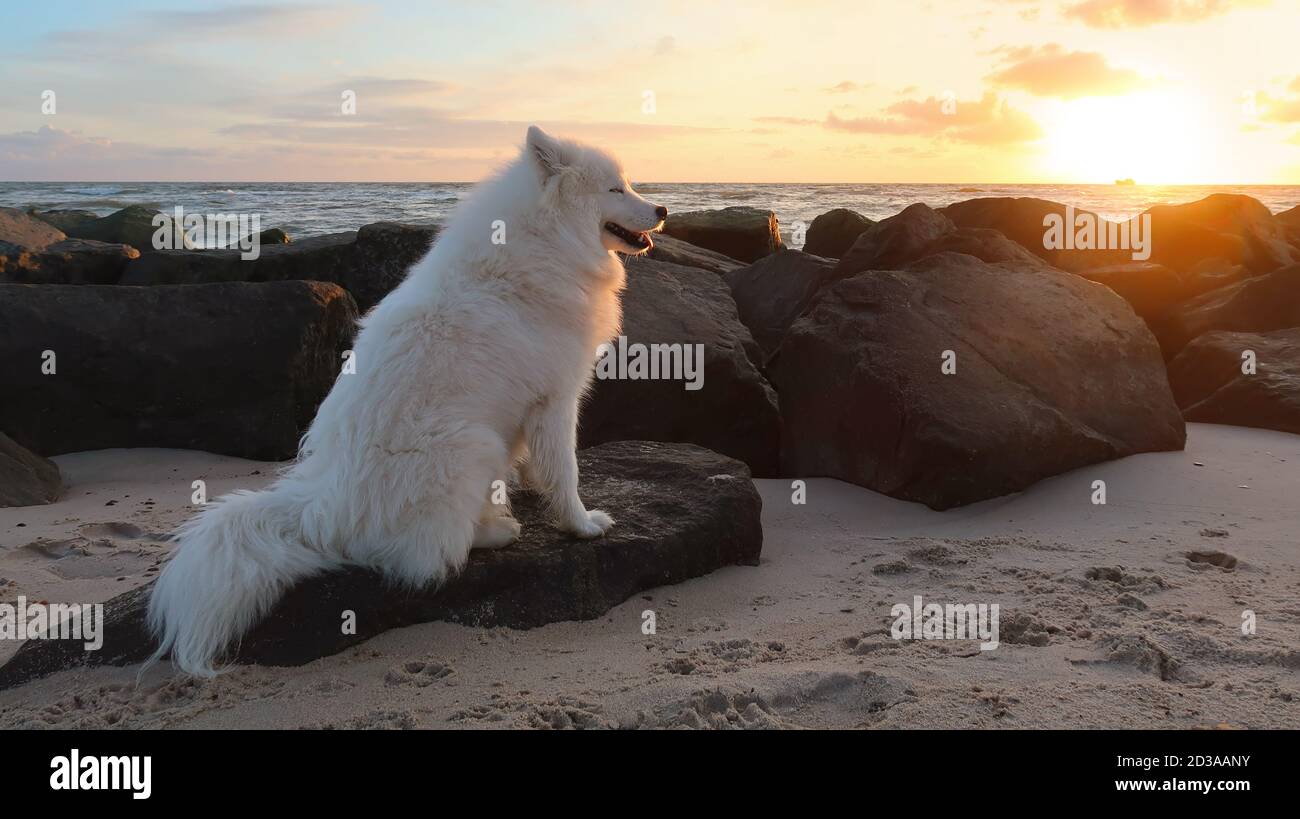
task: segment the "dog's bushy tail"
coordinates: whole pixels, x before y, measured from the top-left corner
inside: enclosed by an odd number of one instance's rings
[[[178,551],[157,580],[149,602],[148,623],[160,645],[147,665],[170,653],[174,666],[196,676],[215,676],[214,664],[224,651],[267,613],[276,600],[294,582],[334,564],[302,541],[301,505],[286,493],[273,487],[259,492],[240,491],[222,497],[178,530]]]

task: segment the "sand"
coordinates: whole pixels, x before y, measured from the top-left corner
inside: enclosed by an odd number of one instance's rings
[[[1018,495],[941,513],[828,479],[808,480],[806,504],[793,504],[790,481],[761,480],[765,542],[761,566],[732,568],[631,599],[599,619],[516,631],[432,623],[389,632],[347,651],[297,668],[239,667],[211,682],[174,677],[165,663],[137,678],[138,667],[77,669],[0,693],[0,727],[375,728],[466,727],[576,727],[1189,728],[1224,724],[1249,728],[1300,726],[1300,435],[1190,423],[1187,451],[1136,456],[1049,479]],[[204,478],[210,495],[268,482],[278,465],[175,450],[110,450],[56,457],[71,486],[63,500],[50,506],[0,510],[0,600],[101,601],[152,578],[169,547],[164,534],[188,514],[192,480]],[[987,652],[970,640],[894,640],[890,608],[919,594],[926,602],[999,604],[1001,645]],[[1094,480],[1107,482],[1107,504],[1092,504]],[[655,611],[656,635],[641,633],[645,610]],[[1242,615],[1255,612],[1256,634],[1242,635]],[[0,642],[0,662],[18,646]]]

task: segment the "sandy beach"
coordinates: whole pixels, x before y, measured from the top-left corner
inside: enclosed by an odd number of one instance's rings
[[[296,668],[238,667],[210,682],[176,677],[165,663],[136,678],[140,667],[77,669],[0,693],[0,727],[379,728],[474,727],[1000,728],[1089,727],[1123,728],[1300,727],[1300,548],[1300,509],[1295,502],[1300,436],[1255,429],[1189,423],[1187,451],[1131,456],[1046,480],[1019,494],[942,513],[828,479],[808,480],[806,504],[792,504],[789,480],[760,480],[765,538],[760,566],[730,568],[630,599],[595,621],[558,623],[526,632],[433,623],[387,632],[353,649]],[[205,479],[210,495],[267,484],[279,465],[180,450],[132,449],[57,456],[69,488],[54,505],[0,509],[0,600],[102,601],[151,579],[169,551],[166,533],[188,515],[192,480]],[[917,595],[929,602],[998,603],[1001,646],[984,652],[972,641],[894,640],[890,608]],[[1105,506],[1091,503],[1095,479],[1109,487]],[[1242,635],[1243,610],[1255,612],[1257,633]],[[641,634],[645,610],[655,611],[657,634]],[[0,662],[13,656],[17,643],[0,643]]]

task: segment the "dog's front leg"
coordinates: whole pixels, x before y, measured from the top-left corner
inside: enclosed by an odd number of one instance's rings
[[[547,499],[561,528],[583,538],[593,538],[604,534],[614,522],[604,511],[586,509],[578,494],[578,470],[575,450],[578,402],[576,397],[571,400],[550,400],[535,407],[527,419],[525,432],[530,453],[528,468],[530,478]]]

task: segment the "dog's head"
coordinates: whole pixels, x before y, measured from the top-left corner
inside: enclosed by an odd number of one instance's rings
[[[525,151],[528,160],[535,163],[545,190],[554,194],[563,206],[574,208],[606,249],[630,254],[644,253],[654,245],[649,233],[661,228],[668,210],[647,200],[635,192],[618,162],[608,154],[595,148],[553,137],[534,125],[528,129]]]

